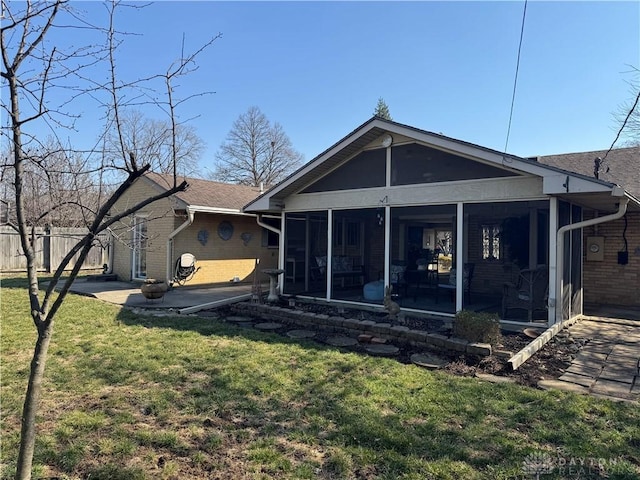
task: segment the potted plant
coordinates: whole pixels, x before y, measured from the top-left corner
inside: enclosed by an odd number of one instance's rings
[[[162,280],[152,279],[147,279],[142,283],[141,287],[141,291],[144,297],[148,299],[158,299],[162,298],[168,289],[166,282]]]

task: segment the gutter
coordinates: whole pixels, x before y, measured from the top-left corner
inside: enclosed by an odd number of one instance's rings
[[[567,232],[620,219],[626,214],[629,198],[625,196],[624,190],[616,186],[612,191],[612,196],[621,197],[617,212],[605,216],[583,221],[573,224],[566,225],[558,229],[556,243],[556,298],[549,298],[549,307],[555,307],[555,324],[562,323],[562,309],[557,307],[559,307],[557,299],[562,297],[563,288],[564,246],[564,234]]]
[[[173,240],[177,234],[183,230],[188,227],[193,223],[195,215],[195,211],[191,207],[187,207],[186,210],[188,219],[176,229],[169,234],[167,241],[166,268],[166,281],[167,285],[172,285],[173,281],[173,264],[172,260],[173,248]]]
[[[281,230],[277,229],[277,228],[267,224],[263,222],[262,217],[263,219],[263,214],[257,214],[256,221],[258,225],[262,227],[279,235],[281,234]]]

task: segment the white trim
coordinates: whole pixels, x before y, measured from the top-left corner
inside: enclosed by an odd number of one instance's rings
[[[385,214],[384,237],[385,252],[384,259],[384,285],[389,287],[390,283],[390,274],[391,252],[391,208],[388,204],[385,207]],[[365,242],[361,242],[362,244]]]
[[[256,214],[252,214],[244,213],[238,209],[232,209],[216,207],[212,207],[195,205],[188,205],[188,209],[194,212],[205,213],[215,213],[231,215],[250,216],[255,218]]]
[[[557,267],[556,260],[557,248],[556,244],[557,240],[558,220],[558,213],[559,203],[557,197],[550,197],[549,214],[549,256],[548,260],[549,270],[548,289],[549,293],[548,304],[548,312],[547,325],[550,326],[554,324],[556,315],[557,301],[556,293],[557,289]]]
[[[416,205],[454,204],[460,201],[467,203],[485,203],[503,201],[547,200],[548,198],[541,193],[542,187],[540,179],[535,177],[516,177],[508,181],[504,178],[494,179],[456,181],[434,184],[420,184],[389,187],[377,187],[365,189],[347,190],[301,194],[294,194],[287,198],[287,212],[298,211],[325,210],[331,208],[337,210],[367,208],[375,208],[379,203],[380,198],[387,196],[389,204],[394,207]]]
[[[326,292],[325,297],[327,301],[331,301],[332,287],[332,274],[333,243],[332,239],[333,231],[333,212],[330,208],[327,211],[327,251],[326,274]]]
[[[146,227],[148,232],[148,220],[149,214],[145,212],[137,212],[133,214],[132,248],[131,267],[131,274],[132,280],[144,280],[147,278],[146,267],[146,252],[145,255],[145,276],[138,276],[139,250],[137,247],[138,225],[142,224],[143,222],[138,222],[139,219],[144,219],[144,224],[147,223]]]
[[[464,261],[464,209],[463,211],[464,203],[462,202],[457,202],[456,209],[456,312],[461,311],[463,307],[463,301]]]

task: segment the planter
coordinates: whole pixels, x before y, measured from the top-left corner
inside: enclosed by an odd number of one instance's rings
[[[141,291],[143,295],[146,299],[159,299],[163,297],[166,292],[168,288],[167,284],[164,281],[152,279],[147,279],[141,286]]]

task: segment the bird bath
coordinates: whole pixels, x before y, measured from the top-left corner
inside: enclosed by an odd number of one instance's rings
[[[270,284],[269,293],[267,299],[268,302],[275,302],[279,301],[279,296],[276,288],[278,280],[278,276],[284,273],[286,271],[282,269],[275,269],[271,268],[269,269],[263,269],[262,272],[269,276],[270,280]]]

